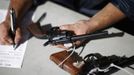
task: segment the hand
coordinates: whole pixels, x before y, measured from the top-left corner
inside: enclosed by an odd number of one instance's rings
[[[12,42],[15,41],[15,43],[19,43],[22,37],[21,31],[20,27],[17,27],[15,37],[15,39],[13,40],[12,39],[9,35],[10,25],[8,21],[4,21],[4,22],[0,24],[0,29],[1,27],[0,32],[0,44],[3,45],[10,45],[14,43]]]
[[[73,24],[68,24],[60,26],[61,31],[62,30],[66,30],[73,31],[76,35],[80,35],[89,33],[88,30],[89,32],[88,28],[90,27],[88,27],[90,23],[90,21],[88,20],[81,20]]]
[[[73,24],[68,24],[60,26],[60,29],[63,30],[68,30],[74,32],[75,35],[80,35],[90,33],[94,30],[92,25],[94,25],[90,23],[90,20],[82,20],[80,21],[79,21]],[[77,41],[74,43],[76,46],[80,46],[82,43],[82,41]],[[67,48],[63,45],[57,45],[58,47],[67,49],[69,48]]]

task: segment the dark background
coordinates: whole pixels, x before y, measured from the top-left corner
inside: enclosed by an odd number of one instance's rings
[[[78,12],[87,16],[90,16],[91,17],[104,7],[109,1],[110,0],[99,0],[99,3],[98,0],[94,1],[96,0],[50,0],[53,2],[61,5],[70,9]],[[115,26],[114,27],[119,29],[130,34],[134,35],[133,31],[134,31],[133,27],[134,23],[134,21],[131,20],[127,18],[125,19],[124,19],[117,23],[111,26]]]

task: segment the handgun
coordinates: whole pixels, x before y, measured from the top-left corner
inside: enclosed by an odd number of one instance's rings
[[[84,60],[80,55],[79,57],[78,53],[74,52],[63,64],[59,66],[60,68],[66,71],[72,75],[78,75],[79,73],[80,71],[81,73],[82,68],[84,65]],[[56,53],[51,54],[50,58],[52,61],[58,65],[71,54],[72,51],[71,51],[63,50],[65,51],[61,51]]]
[[[93,40],[98,39],[111,37],[115,37],[119,36],[120,37],[124,35],[124,32],[110,33],[107,32],[109,31],[104,31],[88,34],[78,35],[74,35],[73,32],[64,30],[60,30],[59,27],[52,27],[54,28],[50,29],[51,30],[47,32],[48,34],[47,33],[48,39],[48,40],[45,44],[44,42],[44,46],[49,45],[47,44],[51,44],[55,45],[60,44],[70,43],[80,40],[78,41],[85,40]]]
[[[44,43],[44,46],[48,46],[46,45],[51,44],[55,45],[59,44],[72,43],[78,40],[93,40],[103,38],[105,38],[119,36],[123,36],[124,34],[124,32],[120,32],[114,33],[109,34],[108,31],[102,31],[89,34],[77,35],[74,34],[74,32],[66,30],[62,30],[58,27],[53,27],[49,28],[51,27],[46,27],[46,28],[44,31],[43,29],[40,25],[40,22],[46,17],[46,13],[45,13],[36,21],[38,22],[33,23],[30,25],[29,25],[28,29],[32,34],[33,35],[38,38],[41,39],[47,39],[48,41]]]

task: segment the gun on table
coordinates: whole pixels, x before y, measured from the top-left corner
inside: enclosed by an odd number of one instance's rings
[[[89,39],[87,40],[92,40],[104,38],[113,37],[119,36],[119,37],[124,35],[124,32],[112,33],[108,33],[108,31],[104,31],[96,33],[88,34],[78,35],[74,35],[72,32],[64,30],[60,30],[59,27],[53,27],[47,31],[45,32],[43,32],[43,31],[39,25],[36,24],[38,23],[33,23],[35,24],[30,25],[30,27],[28,28],[31,33],[38,38],[42,38],[40,39],[44,38],[49,40],[44,44],[45,46],[49,44],[53,44],[55,45],[60,44],[71,43],[76,41],[78,40],[82,41],[81,40]],[[65,63],[64,62],[62,66],[60,66],[62,69],[68,72],[72,75],[84,75],[79,73],[84,71],[82,71],[82,70],[84,66],[83,62],[82,64],[79,64],[83,66],[79,67],[73,65],[73,64],[78,61],[84,61],[77,53],[73,53],[73,54]],[[70,55],[70,52],[64,51],[56,53],[55,53],[50,56],[50,59],[56,63],[57,64],[61,63],[64,59]]]
[[[71,43],[76,41],[78,40],[82,41],[81,40],[89,39],[87,40],[93,40],[103,38],[112,37],[119,36],[123,36],[124,34],[124,32],[113,33],[109,34],[108,31],[103,31],[96,33],[89,34],[79,35],[74,35],[74,33],[70,31],[64,30],[60,30],[59,27],[51,27],[51,28],[48,26],[47,25],[44,32],[43,27],[40,26],[40,22],[46,17],[46,13],[44,13],[38,20],[37,22],[30,25],[29,24],[28,30],[36,37],[40,39],[48,39],[48,41],[43,45],[45,46],[49,44],[55,44],[53,45],[60,44]]]
[[[45,46],[49,44],[51,44],[55,45],[60,44],[70,43],[80,40],[78,41],[85,40],[92,40],[104,38],[113,37],[118,37],[116,36],[120,37],[124,35],[124,32],[112,33],[108,33],[108,31],[104,31],[90,34],[77,35],[73,35],[73,33],[69,31],[64,30],[66,31],[62,30],[64,31],[62,31],[57,27],[54,28],[49,30],[51,31],[47,33],[51,33],[49,34],[48,35],[48,41],[43,45]]]
[[[123,68],[128,67],[130,65],[134,64],[134,56],[129,57],[123,56],[118,56],[114,55],[108,56],[104,56],[98,53],[92,53],[85,56],[84,58],[78,55],[78,53],[74,52],[63,64],[59,66],[60,68],[69,73],[72,75],[109,75],[121,69],[117,68],[120,67]],[[66,50],[62,51],[55,53],[50,56],[50,58],[54,63],[58,65],[71,54],[71,51],[67,51]],[[114,66],[112,65],[117,65],[115,66]],[[119,66],[117,67],[116,66],[117,66]]]

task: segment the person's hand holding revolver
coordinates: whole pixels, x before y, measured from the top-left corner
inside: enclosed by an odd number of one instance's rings
[[[73,31],[76,35],[89,34],[98,30],[108,27],[109,25],[113,25],[112,24],[117,22],[122,19],[126,17],[122,11],[121,11],[115,6],[111,3],[108,3],[103,9],[88,20],[82,20],[77,22],[73,24],[62,25],[60,28],[62,30],[66,30]],[[82,42],[79,41],[75,42],[76,46],[82,44],[80,43]],[[61,45],[57,45],[57,46],[62,48],[66,48],[65,46]]]
[[[73,24],[68,24],[60,26],[61,31],[62,30],[66,30],[74,32],[75,35],[80,35],[87,34],[91,33],[91,30],[90,29],[95,29],[90,26],[90,28],[89,27],[88,29],[88,25],[92,24],[90,22],[90,20],[81,20],[77,22]],[[75,41],[77,42],[73,42],[73,46],[74,45],[78,46],[82,44],[82,41]],[[62,45],[57,45],[57,47],[64,48],[66,49],[67,47],[66,48],[64,44],[64,46]],[[89,31],[90,31],[90,32],[89,33]],[[68,48],[69,48],[69,47],[68,46]]]

